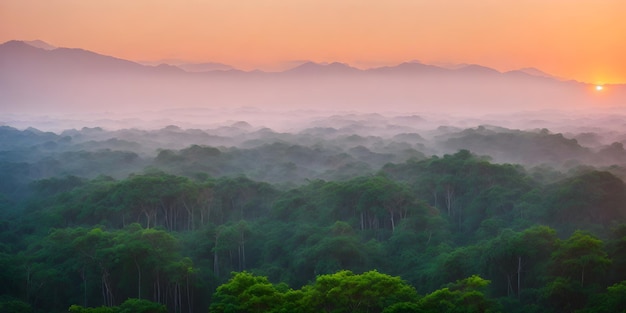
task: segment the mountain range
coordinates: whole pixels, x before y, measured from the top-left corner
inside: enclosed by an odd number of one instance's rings
[[[589,84],[559,79],[534,68],[503,72],[479,65],[471,65],[449,68],[415,62],[363,70],[338,62],[327,64],[307,62],[283,72],[241,71],[224,64],[190,64],[186,63],[146,65],[81,49],[58,48],[41,41],[10,41],[0,45],[0,109],[5,112],[24,113],[94,112],[105,111],[134,111],[182,107],[260,107],[292,109],[323,109],[371,111],[399,111],[410,112],[437,111],[462,113],[516,111],[571,108],[578,109],[626,105],[626,85],[610,85],[600,94]]]

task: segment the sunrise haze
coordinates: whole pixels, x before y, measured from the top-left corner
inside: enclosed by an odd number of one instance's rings
[[[193,62],[219,62],[242,69],[283,70],[302,60],[321,62],[344,62],[359,68],[369,68],[415,60],[438,64],[474,63],[505,71],[528,67],[538,68],[555,76],[596,84],[626,83],[626,24],[622,20],[626,12],[626,2],[620,0],[576,1],[469,1],[463,0],[441,1],[354,1],[302,0],[298,1],[152,0],[95,0],[91,1],[71,0],[46,1],[32,0],[2,0],[0,4],[0,41],[41,39],[55,46],[82,48],[106,55],[137,61],[156,61],[166,59],[178,59]]]

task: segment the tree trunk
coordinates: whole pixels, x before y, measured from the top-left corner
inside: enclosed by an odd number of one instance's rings
[[[214,256],[214,273],[216,277],[219,277],[218,255],[218,246],[219,232],[217,232],[216,235],[215,239]]]
[[[141,269],[136,259],[135,260],[135,264],[138,271],[138,299],[141,299]]]
[[[453,198],[454,192],[450,186],[447,186],[446,191],[446,202],[447,212],[450,217],[452,213],[452,208]]]
[[[517,293],[518,299],[520,298],[521,288],[521,265],[522,259],[520,255],[518,258],[517,281]]]
[[[87,301],[87,280],[85,272],[85,268],[83,267],[81,270],[81,277],[83,281],[84,289],[83,287],[84,291],[83,298],[84,296],[83,302],[83,306],[86,307],[88,306]]]
[[[245,242],[244,233],[242,229],[241,238],[242,255],[243,267],[242,265],[242,270],[245,270],[246,266],[246,262],[245,247]]]
[[[360,213],[360,221],[361,231],[365,230],[364,229],[364,213],[362,210]]]
[[[585,270],[585,266],[584,264],[581,272],[581,287],[584,287],[584,278]]]
[[[187,272],[186,279],[186,293],[188,309],[189,312],[192,312],[191,300],[190,296],[189,283],[189,272]]]

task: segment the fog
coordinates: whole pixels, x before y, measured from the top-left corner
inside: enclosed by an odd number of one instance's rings
[[[36,179],[57,175],[74,175],[92,177],[103,174],[121,177],[153,167],[183,174],[202,171],[219,176],[244,174],[254,179],[278,183],[301,183],[309,179],[338,179],[376,172],[386,164],[454,153],[463,149],[501,163],[521,164],[529,168],[549,166],[566,172],[581,166],[613,167],[615,172],[624,163],[626,134],[626,85],[606,85],[602,91],[595,90],[594,85],[560,79],[541,72],[524,70],[503,73],[477,65],[462,66],[452,69],[418,63],[405,63],[394,66],[360,70],[341,63],[319,64],[308,62],[282,72],[246,72],[235,70],[186,71],[173,65],[144,65],[79,49],[41,49],[16,40],[0,45],[0,101],[5,161],[30,161],[29,178]],[[208,153],[207,160],[188,153]]]
[[[389,163],[398,163],[455,153],[462,149],[497,163],[521,164],[529,170],[550,167],[565,174],[578,168],[590,166],[610,170],[623,179],[626,154],[623,146],[626,141],[626,114],[617,111],[577,112],[543,111],[467,117],[441,114],[383,114],[337,111],[267,111],[250,108],[225,110],[195,109],[175,109],[124,114],[112,113],[45,116],[8,114],[2,117],[2,160],[7,167],[20,163],[24,175],[21,179],[32,180],[55,176],[72,175],[91,178],[106,174],[118,178],[152,169],[190,176],[205,173],[215,177],[245,175],[255,180],[281,184],[300,184],[312,179],[339,180],[375,173]],[[9,172],[19,171],[18,166]]]

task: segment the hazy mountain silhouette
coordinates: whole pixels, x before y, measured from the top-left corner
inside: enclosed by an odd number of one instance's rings
[[[226,64],[213,62],[206,62],[202,63],[186,63],[174,65],[188,72],[196,72],[217,71],[221,71],[234,70],[234,67]]]
[[[550,74],[536,68],[530,67],[525,67],[527,68],[523,68],[516,70],[522,72],[523,72],[527,74],[535,76],[542,77],[557,79],[562,80],[562,79]]]
[[[342,63],[323,64],[308,62],[282,72],[224,70],[196,72],[172,65],[150,66],[81,49],[59,48],[48,50],[20,41],[10,41],[0,45],[0,109],[7,112],[61,112],[119,110],[139,110],[190,107],[256,107],[278,109],[302,109],[307,108],[340,110],[421,112],[430,111],[464,113],[506,112],[543,109],[586,108],[626,104],[626,85],[608,85],[601,97],[593,91],[592,85],[570,81],[562,81],[529,69],[502,73],[490,68],[478,65],[469,65],[451,69],[414,62],[365,70],[361,70]]]
[[[143,65],[152,66],[157,66],[163,64],[175,66],[187,72],[198,72],[221,71],[235,70],[233,66],[221,63],[213,62],[207,62],[197,63],[179,59],[163,59],[156,61],[143,61],[137,62]]]
[[[58,47],[49,44],[43,41],[39,40],[35,40],[31,41],[24,41],[25,43],[30,45],[34,47],[46,50],[53,50],[57,48]]]
[[[312,75],[329,74],[333,75],[348,74],[353,74],[362,71],[343,63],[335,62],[328,64],[323,64],[312,62],[307,62],[283,72],[285,73],[296,74]]]
[[[451,70],[440,67],[432,65],[428,65],[417,62],[407,62],[394,66],[390,66],[375,68],[366,71],[379,74],[388,74],[393,75],[397,74],[404,75],[431,74],[440,74],[449,73]]]
[[[501,74],[501,73],[494,69],[479,65],[475,64],[471,64],[455,69],[456,72],[474,75],[494,75]]]

